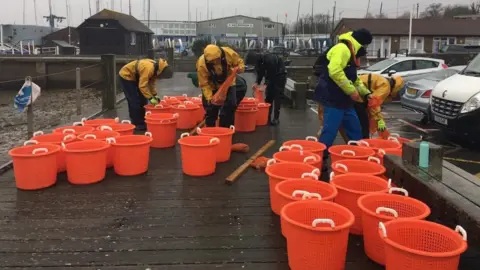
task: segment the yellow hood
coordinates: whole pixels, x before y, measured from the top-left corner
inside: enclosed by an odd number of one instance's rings
[[[348,32],[339,36],[339,41],[344,40],[350,41],[353,45],[354,49],[354,53],[357,54],[359,50],[362,46],[361,44],[352,37],[352,33],[354,32]]]
[[[396,77],[395,75],[391,77],[393,78],[391,79],[395,80],[395,85],[391,92],[391,96],[394,97],[396,97],[398,95],[400,88],[401,90],[404,86],[404,81],[402,77],[397,75]]]
[[[219,47],[215,45],[209,44],[204,50],[204,57],[206,62],[208,62],[212,61],[221,57],[221,51]]]

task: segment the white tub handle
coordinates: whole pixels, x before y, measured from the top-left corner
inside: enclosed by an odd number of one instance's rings
[[[32,154],[35,155],[40,152],[47,153],[49,152],[47,148],[37,148],[32,150]]]
[[[145,134],[144,135],[149,137],[153,137],[152,133],[150,132],[145,132]]]
[[[313,141],[318,142],[318,139],[316,137],[312,136],[308,136],[304,139],[308,141]]]
[[[279,149],[280,153],[282,151],[287,151],[291,150],[291,147],[287,146],[281,146]]]
[[[171,120],[172,119],[163,119],[159,121],[161,124],[169,124]]]
[[[378,226],[379,228],[382,232],[383,237],[385,238],[387,237],[387,233],[386,228],[383,222],[379,222]]]
[[[71,125],[74,126],[84,126],[84,122],[75,122]]]
[[[61,145],[62,149],[66,149],[66,144],[63,142],[61,142]]]
[[[391,137],[399,138],[401,136],[397,133],[391,133],[390,136]]]
[[[344,150],[340,153],[343,157],[345,154],[349,154],[353,156],[356,156],[356,153],[354,151],[350,150]]]
[[[359,143],[359,141],[351,140],[350,141],[349,140],[347,144],[350,145],[358,145]]]
[[[312,227],[316,227],[319,224],[329,224],[333,229],[335,226],[335,224],[333,220],[331,219],[315,219],[312,223]]]
[[[201,128],[199,127],[197,127],[197,133],[200,134],[201,132]]]
[[[184,101],[184,104],[195,104],[191,101]]]
[[[75,139],[75,136],[71,134],[67,134],[69,135],[64,136],[63,140],[64,142],[70,139]]]
[[[322,198],[320,194],[316,193],[312,193],[308,192],[309,193],[304,194],[302,198],[303,200],[307,199],[311,199],[316,198],[319,200],[323,199]]]
[[[210,139],[210,144],[212,144],[218,142],[219,144],[220,140],[218,138],[214,137],[215,138]]]
[[[455,231],[461,234],[463,238],[464,241],[467,241],[467,234],[466,230],[462,227],[463,226],[457,225],[455,229]]]
[[[113,131],[113,129],[109,126],[101,126],[100,129],[100,131],[106,131],[104,130]]]
[[[368,147],[370,147],[369,143],[363,140],[361,140],[357,142],[361,145],[362,144]]]
[[[158,108],[162,108],[163,110],[164,106],[162,104],[158,104],[153,107]]]
[[[266,164],[267,167],[271,166],[271,165],[276,163],[275,159],[269,159],[267,162],[267,166]]]
[[[291,151],[293,148],[296,148],[300,150],[303,150],[303,147],[301,145],[297,144],[294,144],[290,145],[290,147]]]
[[[151,111],[147,111],[145,114],[145,116],[148,116],[152,114],[152,112]]]
[[[189,136],[191,135],[188,133],[182,133],[180,137],[181,138],[183,138]]]
[[[82,118],[81,121],[83,123],[89,119],[86,118]]]
[[[187,94],[183,93],[185,94],[182,94],[183,97],[188,97]]]
[[[318,180],[318,175],[313,173],[303,173],[301,176],[302,179],[309,177],[314,178],[312,179]]]
[[[310,161],[315,161],[313,162],[317,161],[316,157],[314,156],[308,156],[304,158],[303,162],[306,163]]]
[[[233,130],[234,132],[235,130],[235,126],[233,125],[232,124],[229,128]]]
[[[175,119],[179,118],[179,114],[178,113],[174,113],[173,116]]]
[[[116,142],[115,138],[111,137],[107,138],[106,137],[106,142],[110,144],[112,144],[116,143]]]
[[[37,131],[33,133],[33,137],[44,135],[44,132],[42,131]]]
[[[121,123],[124,124],[131,124],[131,121],[129,120],[122,120]]]
[[[372,162],[372,161],[377,163],[380,164],[381,164],[381,163],[380,159],[376,157],[370,156],[369,158],[368,156],[368,161]]]
[[[75,133],[75,130],[73,129],[65,129],[61,132],[64,134],[69,133]]]
[[[319,168],[314,168],[316,169],[312,170],[311,174],[312,173],[313,174],[317,174],[315,175],[320,176],[321,173]]]
[[[392,180],[393,179],[389,178],[388,183],[388,188],[391,188],[392,186]]]
[[[346,172],[348,172],[348,169],[346,165],[340,163],[336,163],[335,166],[336,169],[340,168],[344,170]]]
[[[35,145],[39,143],[37,140],[29,140],[25,141],[23,145],[25,146],[30,145]]]
[[[185,109],[186,107],[187,106],[181,104],[176,107],[179,108]]]
[[[330,175],[330,180],[331,180],[335,177],[335,173],[333,172],[331,172]]]
[[[117,123],[121,122],[120,121],[120,119],[121,118],[118,117],[114,118],[114,121]]]
[[[89,138],[93,139],[97,139],[96,135],[92,134],[86,134],[85,136],[84,134],[84,139],[89,139]]]
[[[402,188],[395,187],[391,187],[390,189],[389,187],[389,192],[391,195],[394,191],[403,193],[405,195],[403,196],[409,197],[409,194],[407,190]]]
[[[248,97],[247,100],[256,100],[256,99],[252,97]]]
[[[397,137],[395,137],[389,136],[387,139],[387,140],[399,143],[399,141]]]
[[[378,152],[379,154],[386,155],[386,153],[384,149],[379,149]]]
[[[391,208],[383,207],[378,207],[376,210],[376,214],[380,214],[382,212],[386,212],[391,214],[396,218],[398,218],[398,212],[395,210]]]
[[[308,191],[300,190],[296,190],[292,192],[292,197],[296,197],[299,195],[305,196],[304,195],[309,193]]]

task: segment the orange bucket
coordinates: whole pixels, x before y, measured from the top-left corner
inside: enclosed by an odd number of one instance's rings
[[[283,143],[283,146],[295,147],[299,150],[302,150],[311,152],[315,154],[317,154],[323,157],[323,153],[326,148],[326,145],[322,143],[318,142],[317,138],[312,136],[308,136],[303,140],[290,140]]]
[[[267,163],[267,166],[265,170],[266,173],[269,177],[270,201],[272,211],[278,215],[280,215],[281,205],[282,200],[278,194],[275,191],[277,184],[281,182],[286,180],[297,179],[311,179],[318,180],[320,174],[320,170],[311,165],[303,163],[283,162],[277,163],[274,159],[270,159]]]
[[[371,149],[368,148],[351,145],[333,145],[327,150],[330,154],[332,164],[340,160],[350,159],[361,160],[366,160],[371,156],[375,156],[375,151]]]
[[[390,194],[379,193],[373,193],[365,195],[359,198],[358,203],[359,206],[362,211],[362,220],[364,240],[364,246],[365,252],[370,259],[381,265],[385,265],[385,248],[384,243],[378,232],[378,226],[379,222],[386,222],[397,219],[402,219],[406,218],[411,219],[424,219],[430,215],[430,208],[421,201],[408,197],[408,193],[405,189],[397,188],[391,188],[389,191]],[[394,191],[401,191],[405,196],[391,194]]]
[[[304,200],[290,203],[283,207],[281,213],[281,217],[285,226],[282,228],[287,239],[287,248],[289,265],[291,269],[300,270],[340,270],[345,268],[349,234],[349,230],[354,222],[354,215],[346,208],[332,202],[316,200]]]
[[[258,107],[258,112],[256,118],[256,125],[259,126],[264,126],[268,124],[269,118],[269,109],[271,106],[271,104],[265,103],[260,103],[256,106]]]
[[[168,113],[161,113],[153,114],[147,112],[145,117],[147,126],[147,129],[152,135],[153,140],[151,144],[151,148],[167,148],[174,147],[176,142],[176,131],[178,114]]]
[[[171,100],[176,100],[180,102],[186,101],[188,98],[187,94],[184,94],[180,96],[164,96],[164,99],[163,100],[167,101],[167,102]]]
[[[202,121],[204,119],[205,111],[202,102],[202,98],[198,97],[193,97],[188,100],[194,104],[198,105],[199,107],[196,111],[197,119],[197,123]]]
[[[376,152],[380,149],[401,149],[402,145],[398,140],[394,141],[390,140],[380,139],[376,138],[378,139],[364,139],[357,142],[353,141],[349,142],[349,144],[352,143],[357,143],[359,147],[360,146],[370,148],[374,150]]]
[[[45,134],[41,131],[36,131],[33,135],[32,139],[24,143],[24,145],[33,144],[39,144],[48,143],[55,144],[61,146],[63,142],[63,144],[67,144],[76,141],[76,136],[72,134],[53,133],[49,134]],[[60,149],[57,155],[57,164],[58,172],[66,172],[66,161],[63,149]]]
[[[119,118],[118,117],[114,119],[110,118],[98,119],[93,119],[87,120],[86,118],[82,118],[81,122],[85,125],[83,126],[90,126],[96,128],[103,125],[115,124],[119,122]]]
[[[235,131],[235,127],[231,126],[230,128],[214,127],[197,128],[197,134],[202,135],[214,137],[218,138],[221,141],[216,149],[216,162],[225,162],[230,159],[232,143],[232,138]]]
[[[400,136],[400,135],[396,133],[392,133],[391,136],[388,137],[388,140],[399,142],[401,144],[409,142],[412,142],[412,140],[401,137]]]
[[[69,134],[78,135],[87,132],[93,131],[94,129],[94,127],[90,126],[83,126],[85,125],[81,122],[75,122],[70,126],[66,126],[54,129],[53,133],[58,133]]]
[[[77,136],[78,139],[83,141],[86,140],[98,140],[107,141],[108,138],[118,138],[120,135],[120,133],[113,131],[105,130],[101,131],[98,130],[94,131],[81,134]],[[113,159],[115,155],[114,150],[114,148],[110,148],[108,151],[107,160],[107,168],[109,168],[113,167]]]
[[[208,136],[191,136],[187,133],[183,133],[178,141],[181,146],[182,167],[185,174],[191,176],[205,176],[213,174],[216,168],[216,160],[217,154],[216,149],[220,143],[219,138]]]
[[[466,251],[467,247],[467,233],[462,227],[457,225],[454,230],[436,223],[422,220],[408,219],[399,219],[385,223],[381,222],[375,227],[379,227],[379,233],[383,239],[385,246],[386,269],[391,270],[403,270],[407,269],[418,270],[457,270],[459,266],[460,255]]]
[[[239,107],[248,108],[256,108],[258,103],[258,100],[256,98],[250,97],[246,97],[240,102]]]
[[[358,199],[362,196],[370,193],[381,192],[386,193],[391,187],[391,181],[386,181],[382,178],[373,175],[353,173],[346,174],[340,175],[330,179],[330,183],[334,185],[337,188],[338,192],[335,202],[349,209],[355,216],[355,222],[350,231],[350,233],[357,235],[362,235],[363,230],[362,225],[362,212],[357,203]]]
[[[380,162],[383,166],[383,160],[385,155],[387,154],[392,155],[396,155],[402,157],[402,152],[403,152],[401,148],[399,149],[379,149],[376,155],[380,160]]]
[[[97,126],[97,130],[102,131],[114,131],[119,133],[121,135],[119,136],[129,135],[133,135],[135,127],[129,120],[123,120],[121,123],[115,124],[106,125],[98,127]]]
[[[174,105],[173,104],[172,109],[173,112],[178,114],[177,127],[177,129],[191,129],[195,127],[197,123],[198,118],[198,114],[197,110],[199,109],[199,106],[192,103],[191,103],[186,104]]]
[[[375,157],[368,157],[368,161],[362,160],[347,159],[334,162],[331,167],[334,175],[338,175],[350,173],[357,173],[373,175],[379,177],[383,177],[386,171],[385,167],[380,164],[380,160]]]
[[[152,114],[161,113],[172,113],[172,107],[166,103],[161,104],[163,103],[155,105],[149,104],[148,104],[144,106],[146,112],[151,112]]]
[[[296,162],[305,163],[313,166],[317,168],[322,169],[322,162],[323,158],[318,155],[308,151],[298,150],[292,150],[292,148],[287,146],[283,146],[279,148],[280,152],[274,153],[273,156],[276,162]]]
[[[145,173],[148,169],[149,161],[150,145],[153,140],[151,133],[148,132],[143,135],[129,135],[123,136],[109,140],[115,153],[113,160],[115,173],[122,176],[132,176]]]
[[[254,132],[256,127],[256,119],[258,110],[256,107],[250,108],[242,108],[238,107],[235,113],[235,127],[237,132]]]
[[[7,153],[12,157],[13,163],[14,175],[16,183],[16,188],[24,190],[36,190],[50,187],[56,183],[58,169],[57,166],[57,156],[61,148],[59,145],[44,143],[39,145],[30,145],[13,148]]]
[[[66,155],[67,165],[67,177],[69,182],[73,184],[93,184],[102,181],[105,177],[107,162],[107,157],[110,144],[101,140],[95,140],[87,140],[70,143],[64,146],[64,151]]]

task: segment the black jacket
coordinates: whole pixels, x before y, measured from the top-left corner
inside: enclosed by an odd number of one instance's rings
[[[265,76],[265,81],[272,81],[279,77],[285,77],[287,73],[286,70],[285,65],[282,59],[278,55],[274,54],[267,53],[262,57],[258,57],[256,68],[257,77],[256,81],[259,85]]]

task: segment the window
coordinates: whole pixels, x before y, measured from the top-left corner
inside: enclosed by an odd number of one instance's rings
[[[388,74],[389,71],[404,72],[413,70],[413,61],[403,61],[401,62],[396,64],[392,66],[383,72],[383,74]]]
[[[134,46],[135,44],[136,46],[136,34],[135,32],[131,32],[130,35],[130,45]]]
[[[273,24],[265,24],[264,27],[266,29],[275,29],[275,25]]]
[[[424,49],[424,38],[422,37],[412,37],[411,40],[411,46],[410,48],[412,52],[415,51],[423,51]],[[400,45],[399,50],[408,50],[408,37],[401,37],[400,40]]]
[[[366,68],[365,70],[370,71],[380,71],[392,65],[393,64],[398,62],[398,60],[391,59],[387,59],[382,61],[381,61]]]
[[[379,52],[380,52],[380,57],[387,57],[390,53],[390,37],[387,37],[375,36],[372,41],[372,42],[367,48],[367,57],[372,57],[376,58],[377,57]]]
[[[465,45],[480,45],[480,37],[468,37],[466,38],[465,39]]]
[[[445,45],[456,44],[456,38],[452,37],[434,37],[433,40],[433,52],[435,53],[440,51]]]
[[[209,26],[209,28],[216,28],[216,24],[210,23]]]
[[[425,60],[415,60],[416,70],[426,69],[437,68],[439,64],[437,62]]]

